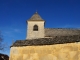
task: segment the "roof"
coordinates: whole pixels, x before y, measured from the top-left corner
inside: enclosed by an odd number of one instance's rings
[[[10,47],[16,46],[14,47],[18,46],[16,47],[21,46],[34,46],[47,45],[60,44],[69,43],[80,42],[80,35],[74,35],[72,36],[56,36],[52,38],[42,38],[29,40],[16,40],[15,44],[14,42],[13,45]]]
[[[45,28],[45,37],[49,37],[58,36],[67,36],[76,35],[80,35],[80,29],[76,29],[66,28]]]
[[[37,11],[28,21],[44,21],[40,16]]]

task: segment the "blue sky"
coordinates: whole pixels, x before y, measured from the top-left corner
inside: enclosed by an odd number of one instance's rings
[[[0,51],[1,52],[9,55],[10,53],[10,48],[9,48],[13,41],[20,40],[24,40],[26,37],[27,26],[26,21],[27,20],[33,15],[36,11],[37,10],[41,17],[46,21],[45,26],[45,28],[80,28],[80,0],[0,0],[0,29],[2,33],[4,40],[4,42],[8,47],[6,51]]]

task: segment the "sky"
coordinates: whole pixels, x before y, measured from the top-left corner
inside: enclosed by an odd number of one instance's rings
[[[10,47],[14,41],[15,42],[17,40],[24,40],[26,39],[27,29],[27,25],[26,21],[37,11],[42,18],[46,21],[45,24],[45,28],[80,28],[80,0],[0,0],[0,30],[3,36],[3,41],[4,39],[3,44],[4,42],[7,47],[8,48],[4,51],[0,51],[0,53],[4,53],[5,54],[10,55]]]

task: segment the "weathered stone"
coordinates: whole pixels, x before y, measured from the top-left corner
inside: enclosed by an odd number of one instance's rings
[[[80,29],[72,29],[66,28],[68,29],[62,28],[51,28],[53,29],[49,28],[50,29],[44,28],[44,24],[45,22],[40,16],[37,12],[27,21],[28,26],[27,27],[27,35],[26,40],[18,40],[12,44],[10,52],[10,59],[8,60],[80,60]],[[36,25],[36,31],[34,28]]]
[[[10,60],[79,60],[80,58],[80,49],[79,51],[80,47],[80,43],[68,43],[66,44],[62,44],[50,45],[36,46],[29,46],[15,47],[11,47],[10,58]]]
[[[18,40],[14,43],[13,44],[11,47],[14,46],[33,46],[46,45],[50,45],[59,44],[70,43],[77,42],[75,43],[80,42],[80,36],[76,35],[72,35],[74,36],[56,36],[53,38],[45,38],[33,39],[27,40],[29,39],[25,40]]]
[[[80,35],[80,29],[75,29],[63,28],[45,28],[45,37],[49,37],[60,36],[69,36],[76,35]]]

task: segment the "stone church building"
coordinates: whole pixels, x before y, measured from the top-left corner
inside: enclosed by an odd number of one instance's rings
[[[17,40],[11,45],[10,50],[10,56],[9,60],[80,60],[80,42],[79,44],[80,40],[80,29],[74,29],[68,28],[70,29],[66,28],[45,28],[45,23],[46,23],[44,19],[43,20],[37,12],[36,13],[32,15],[32,17],[28,20],[27,21],[27,35],[25,40]]]

